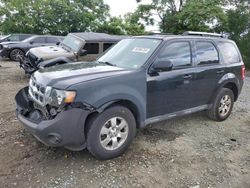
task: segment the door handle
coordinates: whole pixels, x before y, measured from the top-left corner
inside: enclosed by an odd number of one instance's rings
[[[220,74],[224,73],[224,70],[219,70],[215,73]]]
[[[182,77],[185,79],[191,79],[192,77],[192,75],[191,74],[187,74]]]

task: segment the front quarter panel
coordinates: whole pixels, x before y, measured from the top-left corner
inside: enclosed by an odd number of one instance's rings
[[[146,75],[145,70],[141,70],[137,71],[131,71],[118,75],[90,81],[77,84],[72,86],[67,89],[70,90],[77,90],[77,96],[75,100],[77,102],[87,103],[96,109],[101,108],[107,104],[112,104],[113,102],[122,101],[126,100],[132,103],[136,106],[139,117],[140,127],[143,127],[146,117]]]

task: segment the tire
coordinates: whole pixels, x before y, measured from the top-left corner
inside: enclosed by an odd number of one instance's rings
[[[222,88],[218,93],[213,102],[211,109],[210,108],[207,112],[208,117],[216,121],[223,121],[227,119],[230,115],[233,108],[234,102],[234,95],[233,91],[227,88]]]
[[[122,155],[132,142],[136,132],[136,122],[134,117],[130,110],[125,107],[121,106],[112,106],[96,116],[89,121],[87,127],[88,127],[87,132],[87,148],[90,153],[98,159],[103,160],[111,159]]]
[[[18,49],[13,49],[10,53],[10,59],[13,61],[19,61],[19,59],[24,57],[24,52],[22,50]]]

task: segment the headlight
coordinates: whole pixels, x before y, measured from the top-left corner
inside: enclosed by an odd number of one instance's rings
[[[67,91],[63,90],[51,89],[49,86],[47,89],[46,87],[47,94],[46,94],[48,98],[48,102],[50,105],[55,106],[59,106],[63,104],[68,104],[74,102],[76,96],[76,92],[74,91]],[[48,96],[49,92],[50,93],[49,98]]]
[[[3,45],[3,48],[7,48],[8,50],[9,46],[7,45]]]

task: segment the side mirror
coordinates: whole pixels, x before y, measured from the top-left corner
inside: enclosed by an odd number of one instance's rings
[[[57,46],[61,44],[60,43],[59,40],[56,44]]]
[[[79,56],[83,56],[87,55],[87,50],[81,49],[79,52]]]
[[[33,44],[34,42],[35,41],[30,41],[30,44]]]
[[[8,37],[7,41],[11,41]]]
[[[156,61],[153,66],[153,69],[158,72],[160,72],[171,71],[173,67],[173,62],[170,60],[158,60],[160,61]]]

